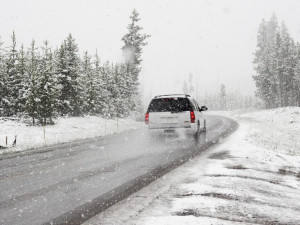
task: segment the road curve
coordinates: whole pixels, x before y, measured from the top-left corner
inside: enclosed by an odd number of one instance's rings
[[[172,169],[180,165],[215,143],[221,138],[233,132],[238,126],[236,122],[228,118],[212,116],[207,116],[207,134],[202,133],[197,137],[190,135],[177,134],[167,135],[149,135],[148,129],[141,129],[108,137],[75,142],[46,148],[37,149],[28,153],[0,156],[0,224],[80,224],[143,187]]]

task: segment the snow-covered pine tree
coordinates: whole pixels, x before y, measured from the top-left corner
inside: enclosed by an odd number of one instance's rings
[[[27,72],[28,74],[28,87],[25,93],[26,102],[25,105],[25,109],[28,114],[32,119],[32,124],[35,125],[37,117],[38,117],[38,105],[40,101],[38,94],[38,72],[39,56],[37,52],[37,48],[35,46],[35,41],[33,40],[31,44],[31,48],[29,49],[28,58]]]
[[[28,88],[28,80],[29,80],[27,68],[28,55],[26,53],[24,49],[24,45],[22,44],[18,55],[16,67],[18,76],[20,79],[20,83],[18,95],[18,112],[23,113],[25,112],[26,99],[25,96],[26,91]]]
[[[116,109],[115,116],[120,117],[126,117],[128,116],[130,112],[130,108],[127,107],[131,104],[129,102],[131,93],[128,88],[128,79],[126,71],[126,66],[123,64],[115,64],[112,69],[113,69],[113,78],[114,76],[113,83],[114,83],[113,96],[114,108]]]
[[[7,80],[7,73],[5,56],[4,51],[2,48],[2,43],[0,38],[0,116],[7,116],[9,112],[5,111],[8,109],[8,101],[7,99],[8,93],[7,84],[6,86]]]
[[[95,79],[96,101],[95,107],[96,109],[96,114],[101,115],[105,115],[106,109],[108,108],[106,100],[106,96],[108,96],[107,85],[105,78],[105,72],[103,68],[103,66],[101,66],[99,57],[97,51],[96,52],[94,57],[93,66],[93,71]]]
[[[189,80],[188,78],[189,84],[189,94],[192,95],[193,95],[194,90],[193,83],[193,74],[191,73],[189,73]]]
[[[132,87],[133,93],[132,97],[133,97],[132,103],[131,107],[133,111],[137,111],[138,108],[141,108],[139,94],[138,90],[139,82],[139,75],[141,70],[142,54],[142,50],[145,45],[147,45],[146,39],[150,37],[150,35],[140,33],[143,28],[137,24],[140,19],[138,12],[134,9],[130,17],[131,21],[127,28],[127,32],[122,38],[123,43],[124,41],[124,45],[122,48],[125,63],[127,68],[127,72],[131,74],[132,79],[133,83]]]
[[[194,74],[190,73],[189,74],[188,82],[185,80],[184,79],[183,86],[182,90],[184,94],[194,95],[193,94],[194,90],[193,83],[193,75]]]
[[[132,79],[131,73],[127,72],[126,64],[122,63],[123,64],[119,64],[120,73],[122,82],[122,91],[121,95],[122,101],[122,116],[124,117],[129,117],[131,110],[132,112],[131,105],[133,105],[132,101],[134,101],[134,97],[133,99],[134,94],[132,86],[136,85],[135,84]]]
[[[269,84],[264,87],[268,90],[268,94],[267,98],[269,106],[272,108],[276,107],[276,103],[278,98],[278,80],[276,76],[277,66],[278,62],[278,58],[276,56],[276,45],[277,35],[278,33],[280,28],[279,28],[277,16],[273,13],[273,14],[267,24],[267,52],[265,52],[266,61],[265,62],[268,69],[267,74],[267,79],[268,83]]]
[[[283,22],[280,30],[281,42],[279,59],[282,63],[282,67],[281,72],[279,78],[280,78],[279,82],[282,88],[281,105],[282,107],[287,106],[289,105],[290,101],[289,95],[292,88],[291,85],[291,77],[293,74],[293,62],[291,62],[293,55],[292,57],[292,52],[295,47],[291,45],[293,45],[292,40],[284,23]]]
[[[255,57],[254,61],[255,67],[257,74],[253,76],[257,87],[257,93],[259,97],[265,101],[266,108],[271,108],[275,106],[278,89],[278,83],[275,76],[277,69],[277,62],[275,46],[276,46],[277,35],[279,30],[279,28],[276,15],[274,13],[269,21],[267,22],[264,20],[262,21],[259,27],[257,39],[257,48],[255,52]]]
[[[186,79],[183,83],[183,89],[182,87],[183,94],[189,94],[189,90],[188,85],[186,81]]]
[[[106,118],[113,118],[113,117],[115,114],[115,106],[113,101],[112,100],[114,86],[113,77],[113,72],[111,68],[112,68],[109,62],[105,62],[101,68],[101,76],[103,84],[102,94],[103,102],[105,106],[106,107],[102,109],[102,115]]]
[[[112,86],[110,90],[111,94],[110,100],[111,104],[112,102],[113,110],[110,110],[110,117],[115,118],[120,116],[121,110],[121,101],[123,101],[119,98],[121,97],[120,77],[118,64],[111,64],[111,70]]]
[[[290,65],[291,77],[290,75],[291,90],[289,91],[290,103],[291,106],[297,106],[297,99],[298,95],[297,88],[297,83],[296,85],[297,79],[296,70],[298,62],[298,55],[297,44],[293,41],[295,40],[291,39],[291,52],[290,61]]]
[[[57,76],[58,82],[60,89],[58,101],[58,111],[61,116],[67,114],[70,110],[70,108],[68,100],[68,87],[70,86],[68,77],[67,76],[66,64],[65,53],[64,42],[60,47],[60,48],[55,51],[54,54],[55,74]]]
[[[84,100],[85,98],[84,105],[84,113],[87,113],[93,115],[97,114],[97,87],[96,74],[93,69],[91,60],[91,56],[89,55],[87,51],[84,54],[82,62],[82,73],[84,85],[85,86],[84,91]]]
[[[267,28],[266,21],[263,19],[259,26],[257,38],[257,48],[255,52],[255,57],[253,62],[254,64],[254,69],[256,70],[256,74],[254,75],[253,76],[257,89],[257,93],[258,97],[259,97],[265,101],[267,99],[268,91],[269,90],[264,87],[265,85],[265,81],[267,81],[267,70],[268,72],[267,66],[265,62],[265,57],[267,46]]]
[[[220,101],[219,99],[220,105],[220,109],[223,110],[227,110],[227,106],[226,99],[227,98],[225,85],[223,84],[221,84],[220,87],[220,91],[219,96],[220,94]]]
[[[296,53],[297,55],[296,60],[295,73],[293,79],[295,95],[295,106],[296,106],[300,107],[300,44],[298,43],[297,42],[296,49]]]
[[[67,68],[68,74],[71,79],[71,87],[69,99],[70,99],[70,104],[73,110],[72,109],[71,115],[75,116],[79,116],[83,114],[83,106],[84,98],[83,100],[84,94],[84,88],[81,74],[80,73],[80,62],[79,51],[78,46],[75,41],[75,40],[70,33],[67,39],[65,47],[66,47],[66,56]]]
[[[283,85],[283,72],[284,68],[283,66],[282,47],[282,39],[280,33],[281,32],[278,32],[276,37],[276,41],[274,49],[275,51],[275,57],[273,61],[274,63],[274,67],[276,67],[276,70],[273,78],[277,84],[275,87],[276,87],[276,94],[275,103],[275,107],[279,107],[283,106],[283,96],[284,92]]]
[[[6,59],[6,67],[7,79],[6,84],[8,92],[6,97],[7,101],[7,111],[6,109],[7,116],[12,116],[17,114],[19,110],[18,99],[19,95],[19,91],[21,83],[21,79],[18,74],[16,64],[17,66],[17,58],[18,53],[16,47],[16,39],[15,34],[13,31],[12,38],[12,43],[10,47],[8,49]]]
[[[59,97],[60,103],[60,114],[63,115],[80,116],[83,112],[83,98],[82,100],[83,92],[83,83],[80,76],[80,59],[78,53],[78,47],[73,38],[71,34],[70,34],[60,47],[62,48],[59,49],[56,61],[57,72],[59,80],[58,81],[61,87],[60,98]]]
[[[45,41],[42,50],[42,55],[39,63],[38,70],[39,75],[37,84],[38,86],[38,94],[40,101],[38,104],[38,116],[40,121],[42,125],[53,124],[53,120],[52,119],[55,115],[57,107],[57,102],[58,92],[57,81],[54,68],[53,57],[51,50],[49,47],[48,41]],[[50,120],[47,123],[47,117]]]

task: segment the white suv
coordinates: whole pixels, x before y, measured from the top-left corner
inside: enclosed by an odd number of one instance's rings
[[[171,95],[161,95],[154,97],[150,103],[147,111],[145,117],[145,123],[148,125],[149,129],[162,129],[166,131],[175,131],[175,129],[182,128],[196,132],[206,131],[206,121],[201,111],[206,111],[207,107],[203,106],[200,108],[195,100],[188,95],[180,94],[173,94]]]

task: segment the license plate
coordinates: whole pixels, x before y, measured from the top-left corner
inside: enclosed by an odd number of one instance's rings
[[[173,124],[178,122],[178,120],[174,118],[163,118],[162,121],[162,123],[172,123]]]

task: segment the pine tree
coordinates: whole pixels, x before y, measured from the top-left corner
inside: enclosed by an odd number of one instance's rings
[[[193,74],[191,73],[189,73],[189,94],[192,95],[194,91],[193,82]]]
[[[131,23],[127,26],[128,31],[122,38],[123,43],[124,41],[124,45],[122,48],[126,66],[127,72],[131,74],[132,80],[132,90],[133,94],[132,96],[133,100],[131,102],[131,106],[132,110],[136,110],[141,107],[140,104],[140,100],[138,90],[139,82],[138,80],[141,69],[142,55],[142,50],[145,45],[147,45],[146,39],[150,37],[150,35],[140,33],[143,28],[137,24],[140,19],[138,12],[134,9],[130,17]]]
[[[58,94],[57,81],[54,68],[53,58],[51,50],[48,45],[48,41],[45,41],[42,50],[42,57],[41,57],[38,69],[39,74],[37,83],[38,87],[38,94],[40,101],[38,104],[38,115],[42,125],[47,125],[47,118],[49,118],[49,124],[54,124],[52,119],[55,115],[57,106],[57,100]]]
[[[132,79],[132,78],[131,74],[127,72],[127,70],[126,65],[122,63],[119,67],[120,67],[120,71],[122,82],[122,116],[125,117],[129,116],[131,111],[132,111],[131,105],[133,105],[132,101],[134,100],[134,92],[131,90],[133,89],[132,86],[135,85]],[[142,106],[140,103],[139,106]],[[142,108],[141,110],[138,111],[142,111]]]
[[[105,72],[103,68],[104,67],[100,65],[100,60],[97,51],[96,52],[94,57],[93,66],[94,67],[93,71],[95,79],[96,102],[96,106],[95,104],[96,109],[96,113],[100,115],[105,115],[106,110],[108,107],[106,100],[106,96],[108,96],[107,86],[108,84],[106,80],[105,79]]]
[[[257,49],[255,52],[255,56],[254,63],[257,74],[252,77],[255,81],[257,89],[257,94],[261,99],[266,100],[267,100],[268,91],[265,87],[265,84],[267,80],[267,73],[268,69],[266,63],[265,64],[266,59],[267,43],[267,28],[266,21],[262,20],[258,30],[257,43]]]
[[[70,34],[61,46],[60,50],[58,52],[58,59],[56,60],[57,64],[57,72],[59,80],[59,84],[61,88],[60,99],[59,97],[60,103],[60,114],[65,115],[77,116],[82,115],[83,111],[83,101],[82,97],[83,93],[83,83],[80,74],[80,59],[78,53],[78,47],[73,38]]]
[[[102,78],[102,79],[105,85],[104,93],[103,98],[104,102],[106,106],[103,110],[103,116],[107,118],[113,118],[116,114],[116,110],[115,105],[113,100],[115,84],[114,83],[113,69],[112,71],[113,66],[107,61],[107,62],[103,64],[102,71],[101,70]]]
[[[279,28],[276,15],[274,13],[269,21],[266,23],[264,19],[259,27],[257,41],[257,49],[255,53],[255,57],[254,62],[257,75],[253,76],[256,83],[258,95],[264,100],[267,108],[271,108],[275,106],[276,98],[278,90],[278,83],[275,76],[277,69],[278,62],[276,56],[276,42],[278,38],[277,33],[278,35]]]
[[[128,78],[126,75],[126,66],[123,64],[117,64],[112,67],[112,68],[114,80],[113,79],[114,86],[113,91],[113,95],[112,95],[114,107],[116,110],[114,116],[120,117],[124,117],[128,116],[130,112],[130,108],[128,108],[130,98],[127,96],[131,93],[128,89]]]
[[[85,100],[84,107],[84,112],[87,113],[94,115],[97,114],[97,86],[96,75],[92,67],[91,57],[88,53],[87,50],[84,54],[83,58],[82,67],[82,72],[85,89],[84,96]]]
[[[72,112],[70,113],[74,116],[77,116],[82,115],[83,111],[83,101],[84,101],[81,96],[82,96],[83,92],[83,85],[82,78],[80,75],[80,59],[78,51],[78,47],[70,33],[66,41],[66,54],[67,68],[68,74],[71,79],[70,101],[70,104],[72,108]]]
[[[32,119],[32,124],[34,125],[36,124],[36,120],[38,116],[38,105],[40,101],[38,94],[38,71],[39,57],[37,52],[37,48],[35,46],[35,42],[33,39],[31,46],[29,50],[29,56],[27,69],[28,77],[28,87],[25,94],[26,101],[25,106],[26,111],[28,114]]]
[[[277,107],[281,107],[283,104],[283,96],[284,92],[283,83],[283,70],[284,70],[283,66],[282,47],[282,38],[279,32],[277,34],[275,48],[275,57],[274,62],[276,62],[276,70],[273,78],[277,84],[276,86],[277,92],[276,98],[275,101],[275,106]]]
[[[281,31],[280,36],[281,34],[281,52],[280,59],[282,62],[282,69],[281,78],[279,81],[281,84],[283,91],[282,102],[281,106],[288,106],[290,103],[290,94],[289,92],[291,91],[292,87],[291,79],[293,75],[293,66],[292,57],[292,52],[295,47],[290,37],[287,29],[284,23],[283,23],[281,27]]]
[[[61,116],[68,113],[70,111],[69,102],[67,101],[68,95],[69,80],[67,76],[65,53],[65,51],[64,44],[62,44],[59,49],[55,51],[54,56],[55,69],[55,73],[58,79],[58,84],[60,89],[59,93],[58,104],[58,111]]]
[[[8,94],[7,83],[7,73],[6,62],[4,52],[2,48],[2,44],[3,44],[0,39],[0,116],[4,116],[8,115],[8,112],[6,111],[8,107],[8,102],[7,98]]]
[[[19,90],[17,99],[18,111],[19,112],[23,113],[25,110],[26,100],[25,95],[26,91],[28,88],[28,81],[29,79],[27,69],[27,65],[28,61],[26,52],[25,52],[23,44],[22,44],[18,55],[16,67],[17,71],[17,78],[18,76],[20,80],[19,85]]]
[[[291,75],[290,77],[291,89],[289,93],[290,93],[290,105],[293,106],[297,106],[298,91],[297,90],[297,75],[296,73],[298,61],[298,56],[297,43],[296,45],[293,39],[290,40],[292,40],[291,44],[292,48],[291,47],[290,65],[290,69]]]
[[[224,84],[221,84],[220,89],[220,109],[223,110],[227,110],[226,97],[227,97],[226,93],[225,86]]]
[[[118,64],[114,65],[113,63],[111,66],[111,70],[112,86],[110,90],[111,92],[111,102],[113,107],[111,108],[114,109],[110,111],[110,117],[115,118],[115,117],[119,117],[121,110],[120,111],[121,105],[121,83]]]
[[[189,94],[189,90],[188,85],[186,81],[184,81],[183,84],[183,88],[182,89],[184,94]]]
[[[12,38],[12,44],[9,48],[7,55],[6,67],[7,79],[6,86],[7,84],[7,92],[8,90],[7,97],[7,110],[6,112],[7,116],[12,116],[17,114],[19,110],[18,100],[19,92],[21,81],[20,77],[18,75],[16,66],[17,64],[17,58],[16,41],[15,33],[13,31]]]
[[[296,51],[297,55],[296,62],[294,78],[293,83],[294,83],[295,97],[295,106],[296,106],[300,107],[300,44],[298,43],[296,47]]]

